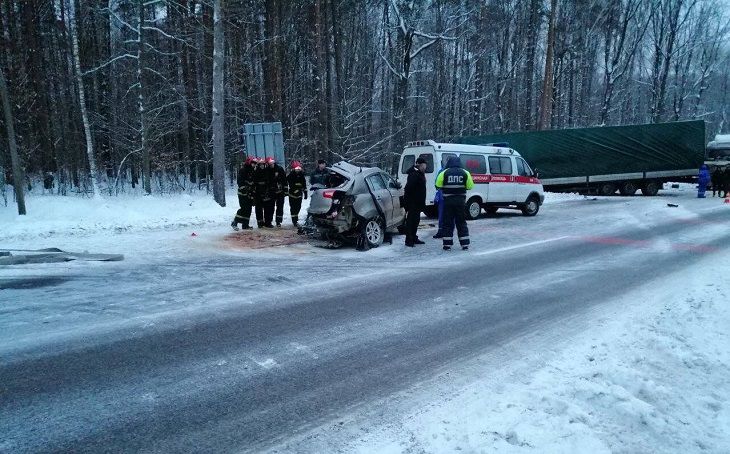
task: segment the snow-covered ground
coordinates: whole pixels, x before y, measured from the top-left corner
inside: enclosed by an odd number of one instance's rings
[[[660,279],[647,276],[649,285],[623,295],[614,305],[592,308],[589,317],[504,346],[504,368],[484,370],[480,357],[459,365],[386,404],[388,415],[378,414],[379,425],[359,424],[358,415],[343,428],[319,430],[282,449],[318,452],[629,452],[730,452],[730,277],[730,250],[707,245],[728,232],[727,222],[704,222],[703,215],[730,209],[719,199],[698,200],[691,184],[663,191],[661,197],[585,197],[573,194],[549,194],[537,218],[503,215],[470,223],[473,245],[471,255],[499,254],[547,241],[568,239],[604,243],[632,241],[630,246],[658,253],[693,251],[706,256],[693,267]],[[364,272],[373,273],[384,265],[392,275],[416,267],[467,259],[457,254],[445,260],[436,241],[416,250],[407,250],[400,241],[365,253],[316,249],[306,244],[282,245],[273,241],[268,249],[229,248],[230,224],[238,204],[233,192],[227,193],[228,207],[221,208],[207,195],[89,198],[31,195],[27,200],[29,216],[17,216],[14,206],[0,207],[0,249],[33,249],[53,247],[69,250],[126,254],[125,262],[52,264],[0,268],[0,280],[31,276],[70,276],[81,295],[69,295],[65,286],[55,290],[0,290],[0,326],[12,327],[0,335],[5,352],[68,332],[83,337],[127,324],[139,331],[163,322],[174,310],[204,315],[225,304],[254,305],[255,298],[237,287],[235,295],[214,283],[221,276],[231,277],[235,263],[243,263],[251,295],[275,287],[284,292],[302,292],[304,282],[320,257],[327,257],[327,267],[320,270],[336,279],[351,279]],[[634,240],[604,235],[622,228],[639,232],[670,223],[698,226],[678,239]],[[127,300],[105,301],[103,285],[111,285],[115,277],[126,286]],[[188,284],[169,292],[165,279]],[[421,227],[427,236],[433,231],[425,219]],[[160,272],[170,260],[181,264]],[[289,268],[271,275],[283,262]],[[150,273],[161,281],[145,281]],[[145,294],[163,296],[147,301]],[[48,297],[45,301],[28,295]]]
[[[594,323],[574,335],[552,338],[552,344],[530,352],[516,345],[519,366],[496,371],[480,369],[478,359],[471,367],[473,382],[451,391],[443,391],[443,376],[440,385],[426,386],[403,413],[378,429],[340,435],[337,440],[348,440],[343,451],[390,453],[404,452],[605,453],[684,453],[695,452],[730,453],[730,280],[727,276],[730,253],[726,252],[706,260],[689,273],[685,272],[655,282],[651,289],[631,293],[609,311],[599,309],[593,312]],[[441,389],[441,398],[433,401],[434,389]],[[724,273],[716,267],[724,263]]]

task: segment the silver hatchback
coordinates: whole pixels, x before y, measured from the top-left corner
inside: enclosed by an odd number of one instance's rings
[[[310,205],[308,211],[311,221],[319,233],[330,241],[359,240],[366,242],[368,247],[376,247],[383,243],[386,232],[395,232],[401,229],[405,220],[405,211],[401,206],[402,186],[389,175],[376,167],[358,167],[343,161],[330,167],[330,176],[326,187],[312,187]]]

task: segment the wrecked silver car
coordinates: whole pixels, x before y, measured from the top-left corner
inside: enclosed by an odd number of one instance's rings
[[[310,222],[322,237],[336,245],[340,245],[349,240],[356,242],[359,248],[377,247],[383,243],[387,234],[394,233],[401,229],[405,221],[405,212],[400,203],[402,194],[401,185],[379,168],[358,167],[343,161],[329,167],[330,175],[326,187],[312,187],[310,205],[308,210]]]

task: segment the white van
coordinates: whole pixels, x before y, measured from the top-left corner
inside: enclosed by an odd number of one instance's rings
[[[436,190],[435,181],[439,171],[444,168],[449,158],[455,156],[460,158],[462,166],[471,173],[475,184],[475,188],[467,193],[466,209],[468,218],[475,219],[480,215],[482,208],[493,215],[500,208],[520,209],[527,217],[536,215],[544,200],[544,190],[538,176],[518,152],[507,147],[440,143],[428,140],[407,143],[401,156],[398,175],[401,181],[406,182],[408,170],[414,166],[417,158],[422,156],[427,162],[426,176],[427,182],[427,201],[426,214],[433,217],[437,215],[433,202]]]

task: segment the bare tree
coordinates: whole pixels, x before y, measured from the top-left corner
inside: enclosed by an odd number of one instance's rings
[[[225,206],[225,155],[224,104],[224,51],[224,31],[223,0],[214,0],[214,39],[213,62],[212,122],[213,162],[213,184],[214,200],[221,206]]]
[[[7,86],[4,73],[0,67],[0,97],[2,101],[6,131],[11,160],[13,179],[13,184],[15,192],[19,215],[26,215],[26,210],[23,185],[25,179],[18,154],[15,136],[14,123],[10,102],[9,92]]]
[[[94,198],[100,198],[100,193],[97,181],[98,175],[94,151],[93,140],[86,103],[85,87],[83,81],[79,52],[79,44],[77,27],[78,19],[75,9],[75,0],[69,0],[69,21],[72,43],[74,67],[76,78],[79,102],[82,118],[84,132],[86,143],[86,152],[89,168],[89,176],[92,193]]]

